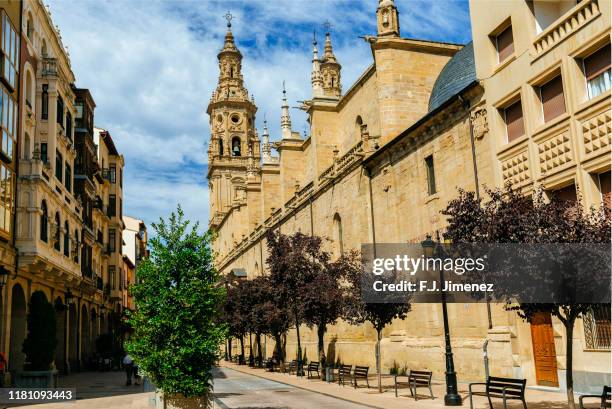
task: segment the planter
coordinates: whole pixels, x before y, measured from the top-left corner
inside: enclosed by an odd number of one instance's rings
[[[156,393],[156,409],[213,409],[213,400],[212,393],[206,396],[188,397],[184,397],[182,394],[164,395],[159,389]]]
[[[58,371],[54,369],[55,370],[41,371],[23,371],[15,373],[15,386],[21,388],[57,388],[58,382]]]

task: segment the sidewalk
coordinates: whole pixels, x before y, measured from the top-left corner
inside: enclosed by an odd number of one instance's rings
[[[396,409],[402,407],[408,407],[418,409],[436,409],[444,408],[444,399],[445,387],[444,383],[438,380],[432,380],[432,386],[434,398],[430,400],[427,389],[419,388],[418,402],[412,398],[408,389],[399,389],[399,397],[395,397],[392,375],[382,375],[383,394],[378,393],[376,373],[369,376],[370,390],[364,386],[357,389],[348,384],[342,386],[337,383],[329,383],[316,379],[299,378],[295,376],[276,372],[271,373],[264,370],[222,361],[219,366],[289,385],[306,390],[345,400],[346,401],[381,409]],[[528,389],[526,393],[526,399],[529,409],[564,409],[568,407],[565,393]],[[459,394],[464,398],[463,407],[469,408],[468,385],[459,383]],[[488,403],[485,397],[475,396],[474,401],[474,409],[488,409]],[[523,409],[522,403],[518,401],[509,401],[507,406],[511,409]],[[502,407],[502,401],[494,398],[493,402],[496,407]]]

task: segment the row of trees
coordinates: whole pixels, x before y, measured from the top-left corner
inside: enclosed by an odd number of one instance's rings
[[[328,253],[322,250],[322,238],[297,233],[291,236],[270,232],[267,237],[269,256],[267,260],[269,275],[252,280],[228,282],[228,297],[225,306],[225,318],[229,328],[229,335],[243,342],[247,334],[254,333],[258,342],[263,334],[273,336],[276,341],[275,358],[284,359],[281,347],[281,335],[291,328],[295,328],[298,345],[298,371],[302,365],[301,341],[299,331],[302,324],[317,329],[319,362],[325,363],[324,336],[329,326],[341,318],[352,324],[371,323],[377,332],[376,359],[380,390],[380,342],[383,329],[396,318],[404,319],[410,310],[409,298],[401,303],[366,303],[362,293],[363,267],[359,254],[353,250],[332,262]],[[488,201],[483,201],[471,192],[461,191],[442,213],[448,218],[448,228],[444,237],[454,243],[520,243],[543,244],[568,243],[610,243],[610,214],[608,209],[583,209],[578,201],[547,200],[542,192],[529,197],[507,188],[487,191]],[[557,304],[517,303],[514,294],[505,294],[501,294],[508,310],[515,311],[528,322],[539,312],[550,313],[561,321],[566,329],[566,377],[568,400],[573,409],[572,345],[574,322],[591,308],[592,304],[569,301]],[[610,277],[607,269],[597,269],[604,274],[600,277],[586,276],[572,277],[574,286],[577,279],[583,280],[582,287],[596,288],[600,282],[609,283]],[[512,277],[513,271],[504,271],[505,277],[500,277],[500,282],[520,279],[527,282],[538,278]],[[244,344],[242,344],[240,361],[244,362]],[[261,366],[261,349],[257,354]]]

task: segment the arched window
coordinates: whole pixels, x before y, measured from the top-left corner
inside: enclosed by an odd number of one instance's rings
[[[24,139],[23,154],[23,158],[27,160],[31,159],[30,158],[30,144],[31,142],[29,134],[26,131]]]
[[[33,20],[31,13],[28,13],[27,24],[27,37],[31,40],[33,40],[34,25]]]
[[[69,257],[70,257],[70,230],[68,221],[65,221],[65,225],[64,226],[65,230],[64,239],[64,256]]]
[[[43,200],[41,205],[40,226],[40,239],[45,242],[49,241],[48,240],[48,211],[46,202]]]
[[[333,219],[333,228],[334,250],[334,255],[339,258],[343,253],[343,240],[342,223],[341,218],[337,212]]]
[[[47,53],[48,53],[47,48],[46,41],[43,39],[41,47],[41,53],[43,57],[47,57],[48,56]]]
[[[232,77],[233,79],[234,75],[234,68],[233,65],[230,69],[230,77]]]
[[[219,141],[219,155],[222,156],[223,156],[224,152],[223,141],[221,138]]]
[[[234,137],[232,140],[232,156],[241,156],[241,142],[239,137]]]
[[[361,127],[363,124],[362,116],[358,115],[355,122],[355,134],[358,141],[361,137]]]
[[[34,110],[34,105],[33,103],[34,99],[33,86],[33,82],[32,75],[30,71],[26,71],[26,87],[25,94],[26,104],[30,109]]]
[[[55,217],[55,227],[54,225],[55,230],[54,239],[54,246],[55,250],[60,251],[61,249],[60,237],[61,235],[60,231],[61,227],[61,222],[59,212],[56,212]]]

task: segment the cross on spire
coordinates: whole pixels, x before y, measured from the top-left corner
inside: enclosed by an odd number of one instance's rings
[[[230,28],[231,26],[231,22],[234,18],[234,17],[229,10],[228,10],[226,14],[223,16],[227,21],[227,27]]]
[[[329,21],[330,20],[326,20],[323,24],[323,26],[325,29],[327,34],[328,34],[333,26]]]

